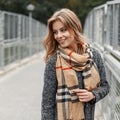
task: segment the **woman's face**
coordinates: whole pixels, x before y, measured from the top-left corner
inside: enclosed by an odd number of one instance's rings
[[[54,37],[54,39],[58,42],[60,46],[64,48],[68,48],[74,50],[75,49],[77,45],[74,38],[74,33],[69,31],[60,20],[55,20],[57,21],[53,22],[53,26],[52,26]]]

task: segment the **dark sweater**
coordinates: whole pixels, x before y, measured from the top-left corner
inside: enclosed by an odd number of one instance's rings
[[[42,107],[41,116],[42,116],[41,120],[57,120],[57,116],[56,101],[57,83],[56,73],[55,64],[56,66],[57,55],[55,54],[51,59],[50,58],[46,64],[44,75],[44,84],[42,98]],[[92,91],[95,96],[95,100],[96,101],[92,102],[85,103],[85,120],[94,120],[95,103],[99,101],[99,100],[103,98],[107,95],[109,91],[109,87],[108,83],[106,79],[105,67],[104,66],[103,59],[102,59],[100,54],[96,49],[92,48],[93,54],[93,59],[97,66],[99,71],[100,77],[100,87]],[[82,76],[82,73],[80,72],[76,72],[77,74],[78,79],[79,83],[79,88],[84,88]]]

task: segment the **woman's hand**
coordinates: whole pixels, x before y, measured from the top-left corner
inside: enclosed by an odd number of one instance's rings
[[[78,97],[81,102],[88,102],[94,99],[95,99],[95,97],[92,92],[89,91],[85,89],[73,89],[75,90],[71,90],[75,93],[76,93]]]

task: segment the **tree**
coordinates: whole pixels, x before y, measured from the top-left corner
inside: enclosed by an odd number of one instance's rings
[[[3,10],[9,11],[22,14],[28,15],[28,11],[26,10],[26,6],[30,3],[34,4],[35,6],[35,10],[33,12],[33,17],[38,20],[46,24],[47,20],[53,13],[55,11],[58,9],[63,8],[69,8],[75,12],[78,16],[80,19],[82,23],[83,26],[86,17],[88,13],[91,10],[95,7],[104,3],[108,1],[109,0],[83,0],[85,1],[81,0],[1,0],[0,3],[0,9]]]

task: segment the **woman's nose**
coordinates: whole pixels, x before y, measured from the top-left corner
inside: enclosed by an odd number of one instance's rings
[[[62,37],[62,33],[60,32],[58,32],[57,37],[60,38]]]

